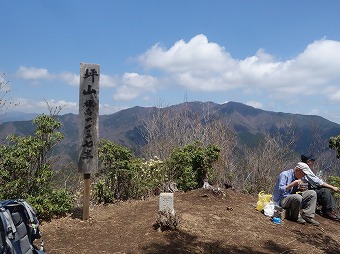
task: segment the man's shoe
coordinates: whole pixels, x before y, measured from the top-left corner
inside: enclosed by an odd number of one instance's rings
[[[320,223],[312,218],[308,217],[303,217],[304,220],[308,223],[313,225],[314,226],[319,226],[320,224]]]
[[[305,221],[300,215],[298,219],[297,218],[297,223],[301,224],[305,224],[306,223],[306,219]]]
[[[318,208],[316,208],[316,214],[321,215],[322,215],[322,210]]]
[[[323,216],[327,218],[335,221],[339,221],[340,219],[340,217],[336,215],[333,211],[328,211],[328,212],[323,214]]]

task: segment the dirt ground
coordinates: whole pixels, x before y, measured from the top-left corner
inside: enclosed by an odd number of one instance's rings
[[[174,195],[174,208],[180,220],[177,230],[167,231],[154,230],[153,225],[157,219],[159,196],[147,200],[122,202],[111,205],[94,206],[90,208],[90,220],[82,221],[82,211],[75,212],[66,217],[47,222],[43,222],[41,226],[42,236],[48,254],[73,253],[147,253],[151,254],[162,253],[236,253],[240,254],[257,253],[278,253],[282,254],[303,253],[319,253],[340,254],[340,223],[329,220],[317,215],[316,219],[321,223],[320,227],[308,225],[301,225],[284,219],[280,225],[275,224],[267,217],[255,209],[257,197],[238,193],[230,189],[225,190],[225,196],[219,196],[208,190],[201,189],[184,193],[178,191]]]

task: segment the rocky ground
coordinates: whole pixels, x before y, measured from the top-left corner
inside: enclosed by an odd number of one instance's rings
[[[179,218],[179,224],[176,230],[166,231],[155,230],[153,226],[157,219],[158,214],[159,196],[143,201],[133,201],[121,202],[111,205],[98,205],[90,208],[90,220],[82,221],[82,211],[76,211],[69,216],[42,223],[41,230],[47,254],[74,253],[151,253],[236,253],[240,254],[257,253],[278,253],[282,254],[303,253],[318,253],[340,254],[340,223],[329,220],[317,215],[316,219],[321,223],[320,227],[308,225],[301,225],[284,219],[280,225],[275,224],[267,217],[255,209],[258,196],[245,195],[229,189],[225,190],[225,195],[217,195],[208,190],[201,189],[183,193],[178,191],[174,195],[174,205],[176,213]]]

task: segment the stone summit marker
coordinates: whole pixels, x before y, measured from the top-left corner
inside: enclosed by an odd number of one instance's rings
[[[100,69],[100,65],[96,64],[80,63],[80,77],[79,100],[79,128],[78,159],[78,171],[84,174],[84,190],[83,213],[83,220],[87,220],[89,217],[90,185],[90,175],[98,170],[98,151],[99,129],[98,125],[99,121],[99,91]]]
[[[174,215],[175,214],[174,207],[174,194],[172,193],[160,193],[159,207],[159,211],[165,211],[170,213]]]

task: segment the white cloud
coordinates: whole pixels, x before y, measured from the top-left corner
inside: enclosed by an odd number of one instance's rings
[[[24,79],[29,79],[33,80],[38,79],[49,79],[53,77],[49,74],[47,69],[42,68],[38,68],[30,67],[20,66],[17,72],[17,76]]]
[[[175,73],[194,70],[207,70],[219,72],[225,68],[226,63],[228,68],[233,67],[236,63],[224,49],[224,48],[215,43],[208,42],[207,37],[201,34],[196,36],[186,43],[182,40],[177,42],[168,50],[161,48],[159,44],[154,45],[153,47],[144,54],[139,57],[139,61],[147,68],[154,68],[161,69],[168,72]]]
[[[218,90],[225,90],[220,86],[233,86],[236,84],[228,81],[229,79],[236,81],[238,77],[234,70],[237,63],[224,49],[224,48],[215,43],[208,42],[206,36],[202,35],[197,35],[187,43],[182,40],[177,42],[167,51],[157,44],[138,58],[139,60],[146,69],[158,69],[166,73],[171,75],[173,80],[177,83],[191,90],[205,90],[209,91]],[[232,70],[229,72],[225,72],[226,69]]]
[[[257,89],[262,89],[265,93],[269,93],[275,96],[283,98],[289,95],[294,95],[302,93],[317,94],[324,90],[325,86],[332,85],[340,82],[340,42],[323,39],[314,42],[307,46],[305,50],[295,58],[284,61],[278,61],[271,55],[267,53],[262,49],[258,50],[254,56],[250,56],[242,60],[234,59],[231,56],[224,48],[215,43],[209,42],[205,35],[197,35],[187,43],[182,40],[178,41],[169,49],[162,48],[158,43],[137,58],[146,69],[154,69],[162,71],[165,75],[169,75],[172,79],[174,84],[182,86],[186,89],[197,91],[224,91],[232,89],[243,89],[243,91]]]
[[[128,86],[125,85],[118,88],[116,93],[114,94],[113,98],[118,101],[126,101],[131,100],[136,98],[140,95],[140,91],[139,91]]]
[[[128,106],[114,106],[106,104],[100,104],[99,109],[100,115],[103,115],[112,114],[121,110],[128,108]]]
[[[20,66],[16,73],[18,77],[23,79],[30,80],[38,81],[39,80],[60,80],[66,82],[66,84],[73,86],[79,86],[80,80],[79,74],[77,74],[69,72],[64,72],[56,74],[53,74],[49,73],[47,69],[42,68],[28,67]],[[103,87],[115,87],[117,84],[116,78],[112,76],[104,74],[101,74],[100,81],[100,86]]]
[[[51,99],[49,100],[37,101],[21,98],[17,98],[15,101],[16,104],[18,104],[14,109],[17,111],[29,113],[35,113],[40,114],[42,113],[49,114],[49,108],[53,110],[61,108],[60,115],[69,113],[78,114],[79,112],[79,107],[78,103],[61,100],[57,100]],[[99,104],[99,110],[100,114],[112,114],[118,111],[124,109],[129,107],[127,106],[113,106],[106,104]]]
[[[100,87],[115,87],[117,86],[117,82],[115,77],[104,74],[101,73],[100,76]],[[79,84],[79,81],[78,82]]]
[[[121,101],[125,100],[125,101],[134,99],[138,97],[140,95],[146,92],[153,92],[156,90],[158,83],[158,79],[154,77],[146,75],[140,75],[136,73],[125,73],[122,78],[122,86],[118,88],[116,94],[112,97],[116,100]]]
[[[80,80],[79,75],[69,72],[64,72],[56,76],[57,79],[65,81],[68,85],[75,86],[79,86]]]
[[[69,102],[62,100],[56,100],[52,99],[47,101],[46,100],[45,104],[46,106],[46,101],[47,102],[49,107],[52,108],[62,108],[62,113],[65,113],[78,112],[78,110],[79,108],[77,103],[73,102]],[[43,106],[43,104],[44,103],[40,102],[41,106]]]
[[[61,80],[65,81],[68,85],[75,86],[79,86],[80,80],[79,74],[72,73],[68,72],[63,72],[63,73],[56,75],[55,78]],[[109,75],[103,74],[101,72],[100,77],[100,87],[115,87],[117,82],[116,83],[116,78],[113,77]]]
[[[5,80],[4,75],[3,75],[1,76],[0,77],[0,91],[1,93],[5,93],[9,91],[10,91],[11,87],[10,88],[10,84],[9,82]],[[4,96],[4,94],[1,95]],[[1,103],[1,98],[0,101]]]
[[[335,93],[330,93],[329,96],[328,96],[331,101],[332,102],[339,103],[340,101],[340,92],[339,90],[337,91],[333,92]]]
[[[23,98],[16,98],[14,102],[18,105],[15,108],[16,111],[18,111],[30,113],[35,113],[40,114],[40,112],[49,113],[49,108],[53,109],[61,107],[62,108],[61,113],[61,114],[70,113],[77,113],[79,108],[77,104],[78,103],[63,101],[65,100],[54,100],[54,99],[39,101],[31,100]]]
[[[254,107],[255,108],[263,109],[261,108],[263,108],[263,104],[261,102],[255,101],[249,101],[244,104]]]
[[[309,114],[307,115],[319,115],[320,114],[320,110],[318,109],[313,109],[307,113]]]

